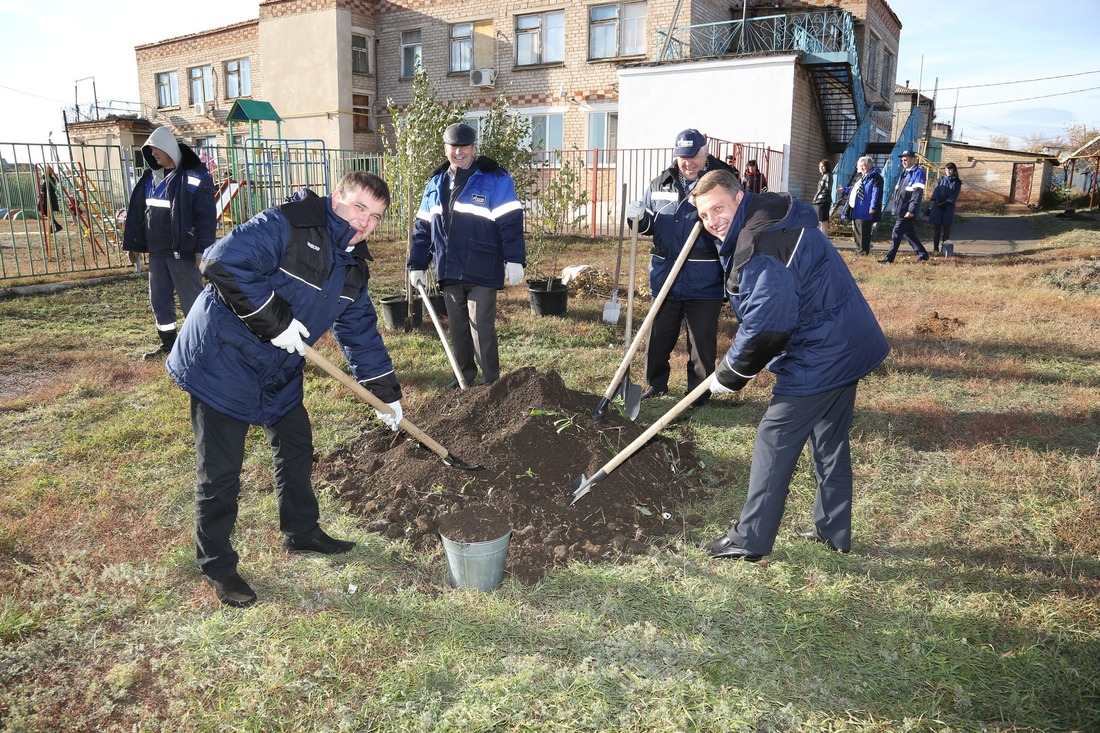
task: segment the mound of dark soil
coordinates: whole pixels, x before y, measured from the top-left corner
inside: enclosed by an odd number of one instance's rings
[[[569,389],[556,372],[539,373],[532,367],[506,374],[494,384],[447,393],[406,419],[466,464],[484,466],[483,470],[470,471],[446,465],[438,455],[406,435],[379,428],[323,459],[318,467],[319,483],[330,482],[347,509],[369,519],[368,528],[392,539],[405,537],[417,549],[439,547],[439,524],[450,512],[484,505],[505,515],[514,527],[505,572],[526,583],[536,583],[549,569],[576,560],[602,564],[645,552],[650,538],[680,536],[695,522],[677,509],[707,497],[696,472],[697,464],[690,441],[658,435],[647,442],[573,505],[573,481],[583,474],[590,477],[646,430],[647,425],[631,423],[609,406],[605,422],[597,423],[590,418],[601,397]]]

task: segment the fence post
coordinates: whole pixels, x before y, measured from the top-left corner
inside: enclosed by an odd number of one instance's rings
[[[591,239],[596,237],[596,227],[597,207],[596,196],[598,188],[599,151],[596,147],[593,151],[592,178],[590,189],[591,193],[590,198],[590,231],[589,235]]]

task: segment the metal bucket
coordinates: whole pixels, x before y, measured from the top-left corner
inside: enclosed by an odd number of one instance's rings
[[[452,587],[460,589],[473,589],[481,591],[490,591],[500,586],[503,580],[505,560],[511,534],[511,529],[505,535],[494,540],[479,542],[458,542],[452,541],[440,534],[448,567],[448,582]]]

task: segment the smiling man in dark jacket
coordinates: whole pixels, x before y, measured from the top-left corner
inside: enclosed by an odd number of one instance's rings
[[[351,172],[341,180],[332,196],[321,198],[306,190],[289,203],[254,216],[206,251],[201,268],[211,283],[197,299],[166,362],[169,375],[190,395],[198,477],[195,502],[196,555],[199,568],[224,604],[241,608],[255,602],[257,596],[237,572],[238,556],[229,540],[237,514],[246,435],[251,425],[261,425],[273,450],[276,495],[284,548],[289,552],[346,553],[355,543],[332,538],[319,528],[319,507],[311,482],[313,451],[311,426],[303,401],[304,343],[312,344],[331,327],[356,379],[388,405],[393,414],[377,413],[394,431],[402,418],[401,389],[377,326],[377,315],[367,290],[370,255],[364,240],[373,232],[390,203],[387,183],[369,172]]]
[[[765,367],[777,375],[771,402],[759,424],[754,446],[746,501],[739,519],[726,534],[703,548],[713,557],[755,561],[771,552],[785,507],[790,481],[803,448],[809,441],[818,481],[813,530],[799,533],[803,538],[824,543],[841,553],[851,550],[852,475],[849,436],[858,380],[876,368],[889,353],[889,345],[873,313],[839,253],[819,229],[816,209],[785,194],[753,194],[743,191],[733,175],[720,171],[706,175],[695,188],[695,203],[704,225],[721,243],[719,252],[726,275],[725,286],[729,302],[740,322],[734,341],[715,369],[710,391],[717,394],[740,390]]]
[[[216,234],[216,213],[213,183],[206,166],[190,147],[177,141],[169,127],[155,129],[141,150],[148,167],[134,188],[129,204],[123,234],[123,249],[129,253],[131,264],[143,253],[149,254],[149,293],[160,345],[144,355],[145,360],[167,355],[177,336],[177,315],[175,297],[178,293],[180,309],[185,317],[204,286],[198,264],[204,250],[214,243]]]

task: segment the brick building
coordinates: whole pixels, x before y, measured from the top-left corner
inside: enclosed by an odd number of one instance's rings
[[[837,34],[842,19],[854,41],[847,91],[867,106],[847,114],[873,117],[870,141],[889,139],[900,22],[884,0],[793,0],[734,3],[717,0],[651,0],[548,4],[541,0],[261,0],[255,20],[138,46],[135,50],[143,114],[155,125],[168,124],[196,147],[227,142],[226,114],[236,99],[269,101],[282,121],[264,124],[262,136],[322,140],[330,148],[380,150],[388,99],[400,106],[411,100],[415,63],[422,63],[442,98],[469,100],[474,121],[498,95],[532,120],[532,147],[546,149],[644,147],[668,148],[676,132],[690,125],[723,140],[762,143],[788,155],[781,179],[799,193],[817,181],[816,160],[839,155],[848,141],[832,131],[822,73],[814,68],[845,54],[806,51]],[[747,45],[747,29],[760,27],[801,36],[802,46]],[[698,40],[706,33],[739,33],[718,48]],[[826,20],[813,26],[779,24],[815,13]],[[666,92],[651,103],[653,84]]]

